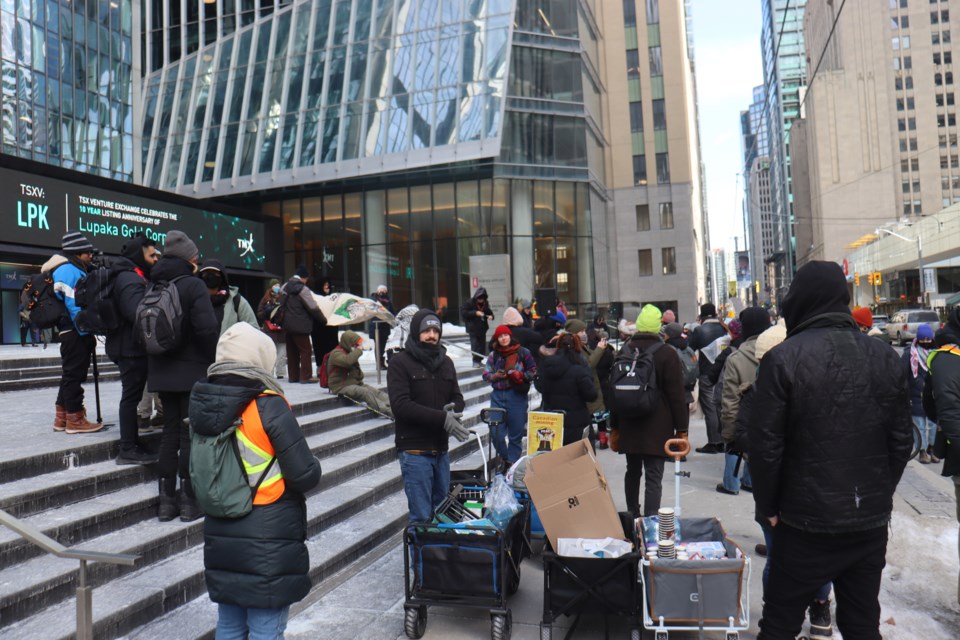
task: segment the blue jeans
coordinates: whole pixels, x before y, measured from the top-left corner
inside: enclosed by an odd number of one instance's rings
[[[284,634],[288,619],[289,606],[280,608],[268,609],[246,608],[235,605],[220,603],[218,607],[219,614],[215,636],[216,640],[273,640],[283,640]]]
[[[761,527],[767,549],[767,558],[762,575],[762,583],[765,590],[767,584],[770,571],[770,557],[772,545],[772,540],[773,528],[767,523],[761,524]],[[816,600],[823,601],[828,600],[832,589],[832,583],[827,582],[816,593],[814,597]]]
[[[404,483],[404,490],[407,497],[410,523],[430,522],[435,508],[442,502],[449,493],[450,477],[449,458],[447,452],[424,455],[417,455],[399,450],[398,456]]]
[[[500,457],[512,464],[518,460],[523,454],[522,447],[522,440],[526,430],[528,403],[528,396],[519,393],[511,389],[501,390],[494,389],[491,396],[491,406],[495,408],[502,408],[506,410],[506,422],[491,430],[491,435],[495,449]]]
[[[723,487],[730,491],[739,491],[741,487],[741,482],[748,487],[752,487],[752,480],[746,460],[741,463],[741,475],[738,479],[734,474],[738,455],[725,452],[725,463],[723,475]]]
[[[925,450],[934,444],[937,428],[936,423],[924,416],[919,416],[913,415],[912,419],[914,423],[920,431],[921,439],[921,450]]]

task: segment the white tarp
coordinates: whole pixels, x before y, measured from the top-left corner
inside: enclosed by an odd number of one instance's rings
[[[348,293],[337,292],[328,296],[314,295],[318,305],[327,321],[327,325],[332,326],[352,325],[375,319],[383,320],[392,326],[396,325],[396,319],[383,305],[371,299],[359,297]]]

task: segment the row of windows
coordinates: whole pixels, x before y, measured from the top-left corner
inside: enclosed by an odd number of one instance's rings
[[[941,32],[933,32],[931,36],[931,41],[933,45],[937,45],[942,43],[946,44],[951,42],[951,35],[949,30],[944,30]]]
[[[665,103],[664,99],[656,99],[652,101],[652,106],[654,130],[664,130],[667,128]],[[639,101],[629,103],[629,110],[631,126],[631,131],[636,132],[644,131],[642,103]]]
[[[673,206],[672,202],[662,202],[658,204],[660,225],[659,223],[659,229],[674,229],[674,224]],[[636,216],[636,227],[638,232],[651,230],[650,212],[650,208],[648,204],[644,204],[635,206]]]
[[[933,61],[935,65],[948,64],[952,64],[952,51],[946,51],[942,53],[937,52],[933,54]]]
[[[943,9],[938,12],[936,11],[930,12],[930,20],[931,24],[945,23],[949,23],[949,9]]]
[[[899,17],[894,15],[891,19],[891,29],[896,30],[901,29],[905,29],[909,28],[909,16],[905,15]]]
[[[676,254],[675,247],[662,247],[661,252],[662,275],[667,275],[676,274]],[[653,276],[653,249],[642,249],[638,251],[639,267],[639,276]]]
[[[660,46],[648,47],[649,67],[651,76],[663,76],[662,50]],[[640,78],[640,62],[638,49],[629,49],[626,51],[627,65],[627,74],[629,79],[636,79]]]
[[[646,186],[648,182],[646,166],[646,155],[635,155],[633,158],[633,180],[635,186]],[[656,160],[657,184],[670,184],[669,153],[658,153],[654,155]]]

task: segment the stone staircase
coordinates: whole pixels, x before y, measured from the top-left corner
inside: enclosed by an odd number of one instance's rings
[[[53,344],[47,349],[26,347],[22,349],[24,356],[0,359],[0,392],[58,386],[62,371],[58,344]],[[119,370],[103,353],[98,353],[98,369],[100,382],[105,382],[119,379]],[[92,403],[87,412],[94,416]],[[92,368],[89,375],[92,384]]]
[[[140,558],[133,568],[95,562],[88,566],[88,582],[93,588],[95,638],[213,638],[217,609],[207,598],[203,575],[203,521],[159,523],[156,518],[157,484],[154,467],[118,466],[113,461],[117,447],[115,431],[110,439],[86,440],[92,436],[68,436],[71,449],[42,452],[0,461],[0,507],[65,545],[103,552],[139,554]],[[312,451],[322,462],[321,484],[307,497],[310,574],[317,591],[332,576],[344,570],[384,543],[395,544],[407,516],[400,472],[395,456],[392,423],[359,406],[344,406],[338,398],[329,396],[291,403]],[[0,527],[0,637],[11,640],[74,638],[78,562],[47,555],[9,530]],[[479,421],[479,410],[488,404],[490,387],[480,378],[480,370],[460,367],[460,384],[467,403],[465,420],[484,436],[487,428]],[[482,464],[475,439],[462,444],[451,441],[451,462],[454,467],[476,468]],[[145,436],[147,442],[159,440],[158,433]]]

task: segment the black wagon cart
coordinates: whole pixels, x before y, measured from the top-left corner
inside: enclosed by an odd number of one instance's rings
[[[491,640],[510,640],[513,619],[506,599],[519,588],[521,555],[525,548],[524,529],[529,523],[529,506],[521,505],[522,509],[511,518],[503,530],[495,526],[469,526],[459,527],[455,524],[415,523],[404,530],[405,609],[404,628],[407,637],[414,639],[421,638],[425,632],[427,620],[427,608],[431,605],[485,609],[491,614]],[[471,495],[460,496],[460,486],[454,488],[448,501],[466,500]],[[440,509],[449,514],[458,509],[454,503]]]
[[[570,637],[579,623],[580,615],[584,612],[619,616],[628,619],[631,626],[631,640],[641,640],[640,603],[638,569],[642,555],[632,514],[621,512],[619,515],[625,538],[633,543],[634,551],[616,558],[561,557],[547,544],[542,555],[544,580],[543,617],[540,627],[540,640],[552,640],[552,624],[561,616],[577,616],[566,637]]]

